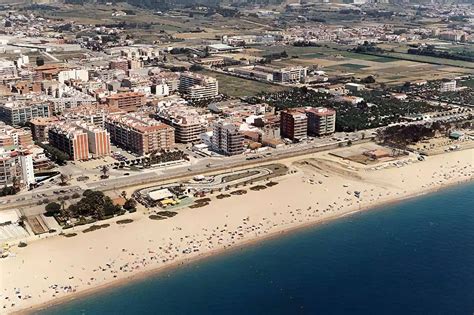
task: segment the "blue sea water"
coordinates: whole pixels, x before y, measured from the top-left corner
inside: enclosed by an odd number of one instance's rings
[[[398,314],[474,314],[474,184],[468,184],[341,219],[327,224],[306,229],[239,250],[213,257],[158,275],[39,312],[46,315],[61,314]]]

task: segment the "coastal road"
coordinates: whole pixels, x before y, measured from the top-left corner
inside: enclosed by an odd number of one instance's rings
[[[30,205],[36,205],[41,200],[48,199],[52,201],[61,196],[70,195],[75,192],[80,194],[87,189],[99,190],[104,192],[111,191],[119,192],[125,188],[146,184],[154,184],[183,178],[187,178],[197,175],[228,170],[235,168],[260,165],[266,163],[280,160],[286,158],[334,149],[338,147],[340,143],[346,143],[349,139],[355,144],[371,141],[371,134],[375,130],[367,130],[356,133],[346,134],[341,132],[337,137],[344,140],[334,140],[335,137],[322,138],[302,143],[286,145],[282,148],[271,150],[261,153],[253,153],[228,157],[215,157],[199,159],[195,164],[189,165],[164,167],[164,168],[149,170],[135,174],[91,182],[72,186],[51,188],[26,192],[14,196],[4,197],[0,199],[0,211],[3,210],[22,207],[23,209]],[[362,140],[362,132],[367,136]],[[28,215],[27,207],[24,215]]]

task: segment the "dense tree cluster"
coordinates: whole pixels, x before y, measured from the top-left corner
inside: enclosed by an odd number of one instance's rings
[[[75,204],[70,205],[67,210],[70,217],[76,218],[81,216],[86,217],[90,216],[100,220],[106,217],[111,216],[120,212],[121,211],[121,207],[113,203],[110,197],[105,196],[103,192],[99,191],[86,190],[83,194],[83,197]]]
[[[420,141],[434,137],[438,132],[439,134],[448,133],[454,127],[470,127],[470,122],[466,122],[459,124],[454,124],[436,121],[430,124],[421,124],[399,125],[390,126],[379,130],[377,136],[380,141],[405,148],[406,145],[416,143]]]
[[[433,107],[425,102],[412,100],[407,102],[385,97],[383,92],[361,92],[356,95],[364,98],[363,102],[356,104],[335,101],[331,95],[314,91],[303,87],[275,93],[263,93],[248,101],[253,102],[266,102],[273,106],[278,110],[289,108],[304,107],[310,106],[313,107],[327,107],[335,109],[337,113],[336,120],[336,130],[348,132],[384,126],[394,123],[399,122],[401,116],[432,111]]]
[[[427,138],[431,138],[435,135],[435,131],[430,127],[423,125],[414,124],[410,125],[398,125],[387,127],[380,131],[378,135],[379,139],[385,143],[395,144],[401,146],[405,146],[412,143],[415,143]]]
[[[4,186],[0,191],[0,197],[11,195],[14,195],[19,191],[17,187],[11,186]]]
[[[39,142],[35,143],[42,148],[43,148],[47,157],[59,165],[64,165],[70,158],[68,154],[48,144],[44,144]]]
[[[452,52],[444,50],[436,50],[434,45],[429,45],[425,47],[415,48],[411,48],[407,50],[408,54],[411,54],[427,56],[450,59],[454,60],[458,60],[470,62],[474,62],[474,53],[466,50],[457,52]]]
[[[353,49],[354,52],[359,53],[383,53],[383,50],[380,48],[376,46],[376,44],[365,41],[362,45],[358,45],[357,47]]]

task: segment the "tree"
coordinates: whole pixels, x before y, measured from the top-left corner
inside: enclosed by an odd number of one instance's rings
[[[61,181],[60,185],[64,186],[67,185],[70,178],[70,176],[63,173],[61,173],[60,176],[60,183]]]
[[[26,216],[22,215],[22,217],[21,215],[18,221],[18,223],[21,227],[25,228],[25,221],[27,220]]]
[[[363,83],[369,84],[374,83],[376,82],[375,78],[371,75],[367,77],[362,80]]]
[[[123,207],[123,208],[127,210],[136,209],[137,203],[134,199],[128,199],[125,203]]]
[[[109,177],[108,172],[109,172],[109,168],[108,167],[104,165],[105,166],[102,166],[100,170],[102,174],[101,177],[103,179],[107,179]]]
[[[47,217],[48,216],[53,216],[59,214],[61,211],[61,206],[59,203],[55,202],[50,202],[52,203],[48,203],[45,208]]]
[[[86,189],[83,193],[82,195],[86,197],[92,194],[93,192],[94,194],[94,191],[90,189]]]
[[[42,57],[38,57],[36,60],[36,65],[39,66],[43,66],[45,63],[44,59]]]
[[[15,175],[12,179],[12,186],[14,190],[14,191],[18,192],[20,189],[20,178],[16,176]]]

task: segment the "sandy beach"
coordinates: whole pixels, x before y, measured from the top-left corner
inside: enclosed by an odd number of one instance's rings
[[[164,220],[150,220],[142,208],[136,213],[126,216],[134,221],[127,224],[116,224],[122,217],[104,221],[109,227],[86,233],[81,232],[86,227],[70,229],[66,233],[78,233],[74,237],[57,236],[30,242],[27,247],[11,249],[14,255],[0,261],[0,313],[27,313],[36,308],[71,299],[111,285],[117,285],[160,270],[164,272],[170,268],[192,260],[232,249],[299,228],[323,222],[377,206],[441,189],[446,186],[473,180],[474,149],[470,149],[427,157],[422,163],[411,156],[398,166],[388,163],[377,168],[343,160],[324,152],[280,161],[291,169],[288,175],[274,179],[278,184],[259,191],[249,190],[250,186],[242,187],[247,193],[220,199],[215,198],[219,193],[210,196],[210,205],[193,209],[187,208],[179,210],[177,216]]]

